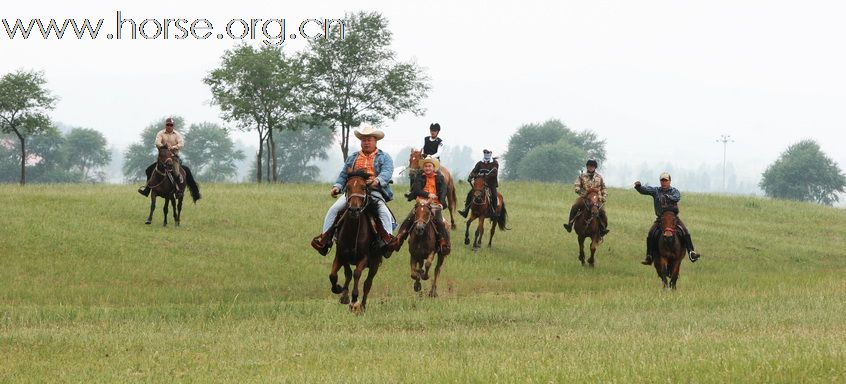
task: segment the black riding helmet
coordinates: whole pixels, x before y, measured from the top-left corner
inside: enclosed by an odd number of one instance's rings
[[[594,159],[590,159],[586,161],[586,166],[591,166],[598,167],[598,164],[596,160]]]
[[[441,129],[439,123],[434,123],[430,124],[430,131],[440,131]]]

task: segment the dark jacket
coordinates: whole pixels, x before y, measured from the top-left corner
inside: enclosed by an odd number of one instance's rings
[[[660,217],[665,210],[672,210],[678,214],[678,203],[681,198],[681,194],[679,190],[672,186],[665,190],[660,187],[646,186],[640,185],[642,186],[634,188],[641,194],[653,196],[654,206],[656,216]]]
[[[422,172],[413,179],[411,191],[408,195],[408,200],[411,201],[418,197],[428,198],[428,194],[422,190],[424,189],[426,178]],[[444,208],[448,208],[446,195],[447,187],[445,180],[440,171],[436,171],[436,183],[435,181],[438,199]]]
[[[488,186],[493,187],[498,187],[498,164],[496,160],[492,158],[491,162],[478,161],[471,173],[469,178],[474,178],[480,175],[485,176],[485,179]]]

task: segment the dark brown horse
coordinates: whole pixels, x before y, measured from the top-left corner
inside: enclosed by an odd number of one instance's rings
[[[579,253],[578,259],[583,266],[585,262],[584,239],[591,238],[590,250],[591,252],[588,262],[589,267],[594,267],[595,259],[595,253],[598,245],[602,238],[600,234],[600,212],[603,205],[600,198],[599,190],[591,188],[587,192],[583,199],[584,205],[574,220],[574,229],[578,237]]]
[[[479,222],[478,226],[476,230],[473,245],[473,250],[477,250],[481,245],[482,238],[484,234],[484,227],[485,219],[489,218],[490,206],[490,195],[489,190],[486,185],[484,176],[474,177],[472,190],[471,209],[470,216],[466,222],[465,241],[465,245],[470,244],[469,235],[469,228],[472,221],[478,218]],[[496,209],[497,215],[496,219],[490,219],[492,224],[488,247],[490,247],[498,224],[501,230],[506,230],[507,214],[504,200],[501,193],[498,193],[498,203]]]
[[[437,252],[436,227],[434,222],[435,216],[427,199],[418,199],[415,208],[414,224],[413,229],[409,235],[409,244],[411,277],[414,281],[413,287],[415,292],[420,292],[422,287],[420,280],[429,280],[429,273],[435,254],[437,254],[437,260],[434,277],[429,295],[431,297],[437,297],[437,282],[445,257],[442,253]]]
[[[456,226],[454,219],[457,198],[456,197],[456,192],[452,176],[449,170],[445,167],[442,164],[439,169],[441,174],[442,174],[447,187],[446,195],[447,199],[446,205],[450,215],[450,220],[451,228],[455,230]],[[420,150],[414,149],[410,152],[408,169],[410,178],[414,174],[420,174],[420,167],[419,162],[422,158],[422,154]]]
[[[201,198],[198,184],[196,183],[190,170],[186,166],[181,166],[182,181],[180,185],[173,175],[174,159],[173,152],[166,146],[158,147],[157,162],[148,182],[151,191],[150,196],[151,202],[149,215],[145,223],[151,225],[152,218],[156,205],[156,200],[159,195],[165,199],[163,210],[164,217],[163,226],[167,226],[168,218],[168,207],[170,204],[173,208],[173,218],[176,226],[180,225],[181,214],[183,199],[182,195],[177,196],[177,184],[180,191],[184,191],[187,185],[194,203]]]
[[[676,289],[676,285],[679,275],[680,266],[685,256],[685,248],[682,242],[682,235],[678,226],[676,213],[671,210],[665,210],[661,217],[662,236],[658,241],[658,254],[653,263],[657,273],[663,283],[664,288]]]
[[[350,304],[350,310],[355,313],[365,312],[367,299],[374,278],[382,261],[384,253],[374,241],[377,237],[375,228],[377,217],[375,204],[366,183],[370,175],[363,171],[358,170],[349,173],[345,188],[346,206],[339,223],[339,228],[336,234],[336,251],[329,277],[332,292],[340,295],[340,304]],[[365,268],[369,269],[363,285],[363,295],[359,302],[359,284],[360,278]],[[344,268],[345,280],[343,287],[339,285],[337,272],[342,267]],[[352,276],[353,280],[352,301],[350,302],[348,287]],[[350,266],[355,266],[354,272]]]

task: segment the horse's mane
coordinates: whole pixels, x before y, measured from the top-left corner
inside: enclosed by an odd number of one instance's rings
[[[363,169],[357,169],[348,173],[348,178],[355,177],[360,177],[366,179],[370,178],[371,176],[372,175]]]

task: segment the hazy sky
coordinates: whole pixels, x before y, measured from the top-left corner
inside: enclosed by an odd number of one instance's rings
[[[230,19],[285,18],[288,35],[305,19],[341,19],[346,11],[375,10],[384,14],[394,35],[393,46],[401,60],[413,60],[426,69],[433,88],[425,102],[425,116],[405,115],[384,125],[387,136],[379,146],[393,152],[408,145],[420,146],[431,122],[440,122],[446,145],[471,145],[478,151],[489,146],[501,155],[509,137],[521,124],[558,118],[575,130],[591,129],[607,140],[608,167],[669,161],[682,167],[722,163],[722,145],[715,141],[723,133],[732,135],[727,156],[742,177],[754,178],[789,145],[804,138],[817,139],[824,151],[844,168],[846,161],[843,142],[846,125],[846,51],[844,47],[846,3],[834,1],[452,1],[410,3],[393,1],[239,2],[146,1],[121,4],[111,1],[67,2],[13,2],[3,5],[0,16],[11,24],[17,19],[105,19],[99,39],[78,39],[70,32],[62,39],[33,37],[11,41],[0,24],[0,74],[21,68],[43,70],[53,93],[61,98],[52,116],[65,124],[93,128],[104,133],[111,144],[125,146],[138,139],[138,132],[152,120],[167,114],[182,114],[188,122],[219,121],[219,110],[209,105],[211,94],[201,79],[220,64],[220,55],[238,42],[231,39],[129,40],[126,28],[120,41],[102,36],[116,29],[115,12],[140,22],[146,19],[209,19],[218,34]],[[294,51],[305,48],[305,40],[288,40],[285,50]],[[255,133],[236,135],[245,143],[256,146]]]

